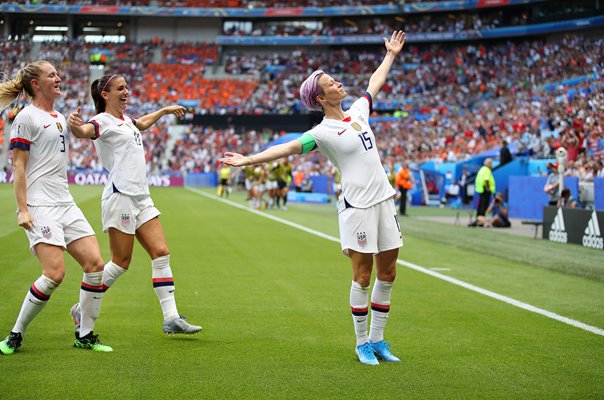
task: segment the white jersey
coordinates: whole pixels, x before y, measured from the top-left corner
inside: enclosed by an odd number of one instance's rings
[[[357,208],[368,208],[389,198],[396,194],[389,181],[386,173],[382,165],[376,145],[376,139],[368,123],[371,101],[371,96],[367,93],[353,103],[347,113],[350,117],[343,121],[324,118],[321,123],[306,133],[301,140],[304,145],[304,136],[311,135],[319,151],[324,154],[341,173],[342,194],[347,204]]]
[[[130,196],[150,195],[146,173],[146,165],[145,154],[141,134],[134,120],[126,116],[121,119],[106,113],[101,113],[93,117],[90,121],[94,126],[96,131],[95,144],[96,150],[104,168],[109,172],[109,177],[103,192],[102,199],[108,198],[112,193],[117,192]]]
[[[63,115],[57,112],[51,113],[41,110],[31,104],[18,113],[11,127],[10,140],[10,149],[18,148],[30,152],[25,168],[27,205],[32,206],[59,206],[76,204],[68,189],[67,171],[69,144],[66,120]]]

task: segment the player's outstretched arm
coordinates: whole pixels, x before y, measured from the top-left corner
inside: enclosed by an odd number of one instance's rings
[[[295,154],[300,154],[302,151],[302,143],[298,140],[292,140],[290,142],[274,146],[260,153],[250,156],[245,156],[239,153],[225,152],[225,157],[217,160],[223,164],[237,167],[268,162],[284,157]]]
[[[401,51],[406,41],[405,33],[402,31],[394,31],[392,34],[391,39],[383,38],[387,52],[381,64],[380,65],[370,78],[367,90],[373,98],[376,96],[383,86],[392,64],[395,58]]]
[[[144,115],[136,120],[136,125],[139,130],[143,131],[147,129],[157,122],[163,115],[173,114],[180,118],[184,116],[186,110],[183,106],[177,105],[172,105],[161,109],[152,113]]]
[[[96,136],[95,127],[91,124],[85,124],[82,119],[80,113],[82,108],[78,106],[77,110],[70,114],[67,121],[68,126],[72,134],[77,137],[81,139],[86,138],[92,138]]]

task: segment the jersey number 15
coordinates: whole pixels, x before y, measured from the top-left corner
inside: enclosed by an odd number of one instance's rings
[[[357,136],[360,138],[363,145],[366,151],[367,151],[373,148],[373,144],[371,138],[368,134],[368,132],[365,132],[361,133]]]

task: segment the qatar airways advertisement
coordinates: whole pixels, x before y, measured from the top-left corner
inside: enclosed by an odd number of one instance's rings
[[[105,185],[107,182],[108,174],[89,172],[81,172],[83,173],[68,174],[68,182],[72,185]],[[149,175],[148,180],[149,186],[156,187],[165,187],[184,186],[184,178],[181,176],[157,175]],[[8,172],[0,171],[0,183],[13,183],[13,177],[12,172]]]

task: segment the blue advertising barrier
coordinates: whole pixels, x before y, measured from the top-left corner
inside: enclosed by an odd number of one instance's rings
[[[604,178],[594,178],[594,207],[595,209],[600,211],[604,211]]]
[[[330,180],[328,176],[324,175],[314,175],[309,177],[311,181],[313,189],[313,193],[331,194],[331,189]]]
[[[190,173],[186,175],[185,180],[185,186],[195,186],[212,187],[217,186],[218,182],[217,178],[217,174],[213,172],[208,173]]]
[[[543,220],[543,208],[548,205],[549,197],[543,190],[548,177],[509,176],[509,196],[508,200],[510,217],[534,220]],[[564,177],[564,183],[565,187],[569,188],[573,197],[579,199],[578,190],[578,177]]]
[[[327,194],[321,193],[310,193],[289,191],[287,197],[288,202],[297,202],[314,203],[318,203],[322,204],[325,203],[329,203],[329,198]]]

